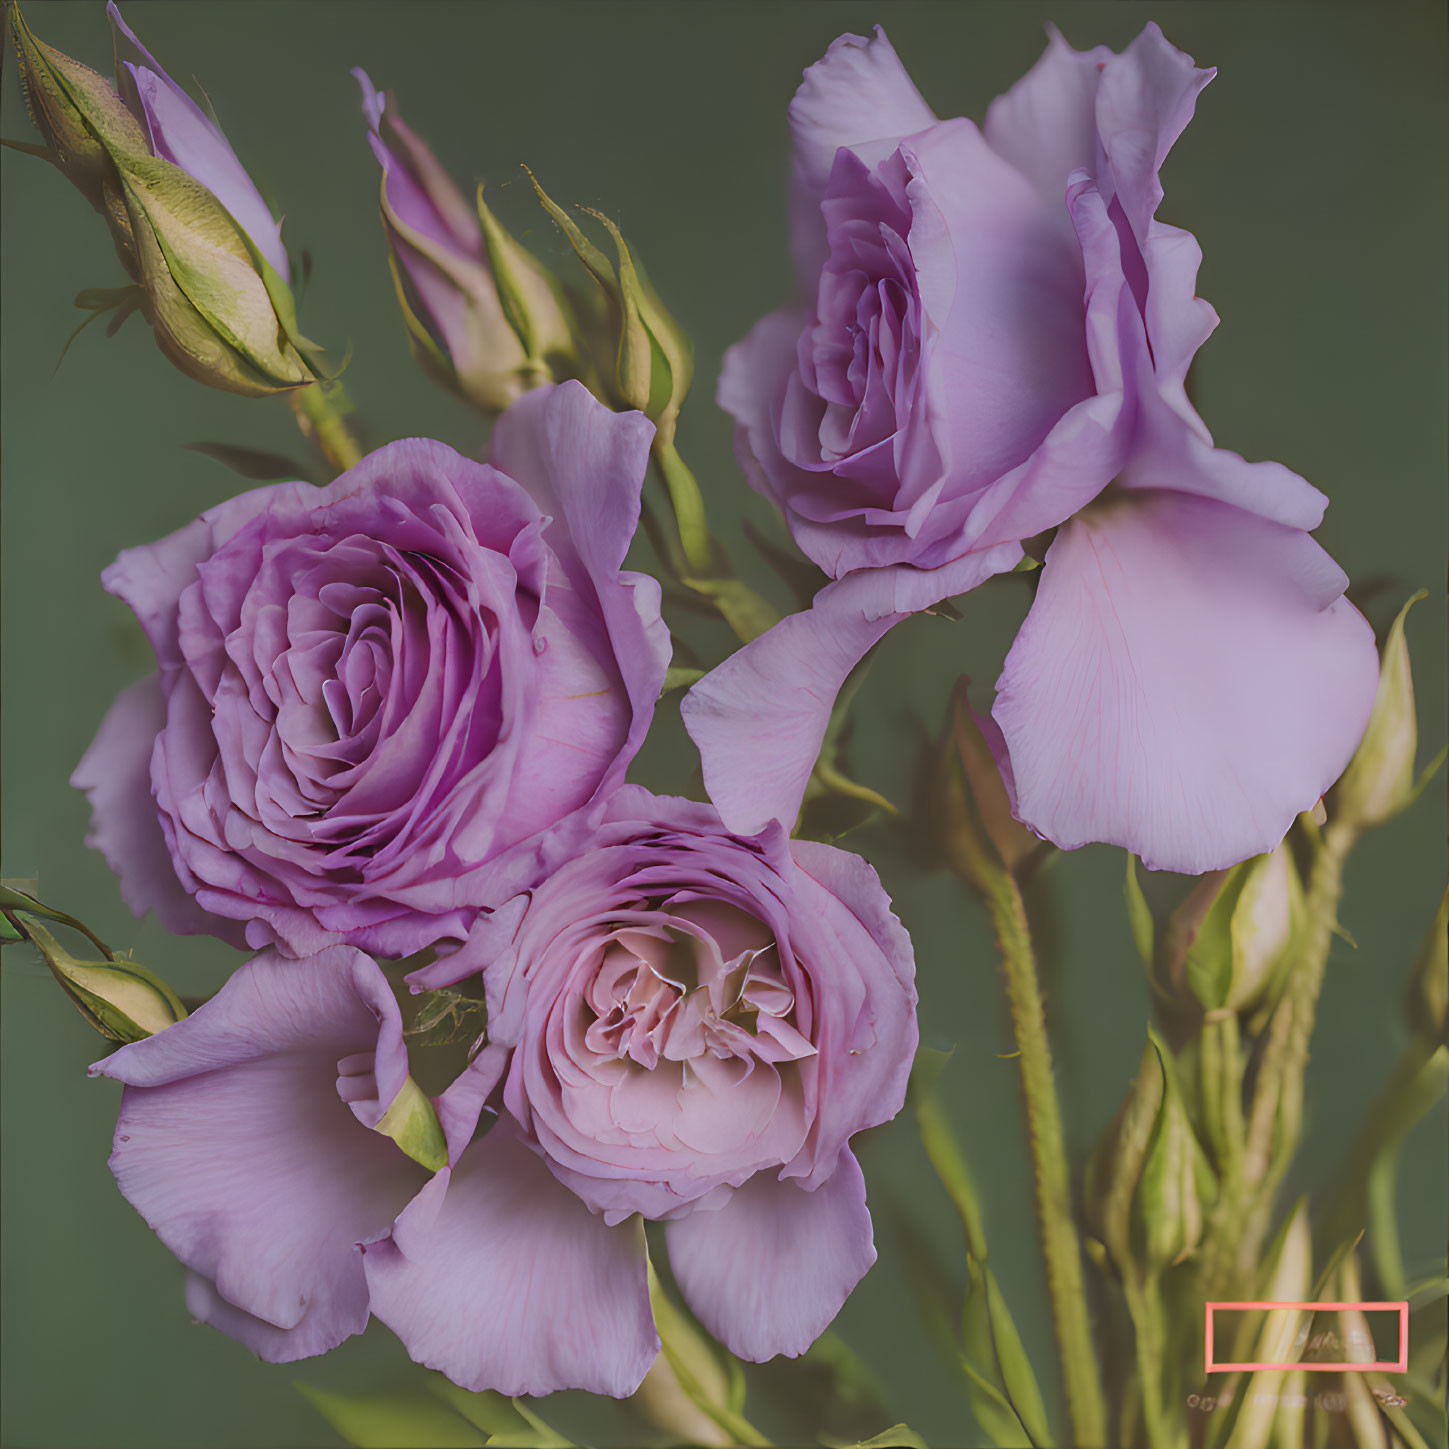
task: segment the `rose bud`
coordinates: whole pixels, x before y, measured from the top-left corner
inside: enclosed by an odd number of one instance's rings
[[[1406,615],[1414,603],[1427,595],[1421,590],[1406,603],[1391,627],[1382,652],[1379,682],[1372,712],[1358,748],[1331,795],[1330,819],[1361,831],[1384,823],[1410,805],[1443,759],[1443,752],[1430,764],[1416,782],[1414,768],[1417,745],[1417,727],[1412,674],[1405,632]]]
[[[1013,874],[1043,847],[1043,842],[1012,817],[1008,785],[998,764],[1000,733],[991,718],[978,715],[971,707],[967,692],[969,681],[963,676],[953,690],[945,725],[938,745],[928,807],[939,846],[953,871],[982,890],[991,889],[991,878],[1003,870]]]
[[[1151,1045],[1156,1049],[1163,1081],[1163,1094],[1143,1161],[1133,1203],[1133,1240],[1150,1272],[1174,1265],[1192,1255],[1199,1245],[1205,1225],[1206,1211],[1216,1197],[1216,1181],[1190,1121],[1177,1080],[1174,1062],[1165,1045],[1152,1033]]]
[[[572,375],[572,330],[557,282],[497,221],[478,195],[477,215],[426,144],[399,118],[391,92],[379,93],[361,68],[352,71],[361,88],[371,147],[382,168],[380,209],[397,294],[414,356],[431,376],[485,412],[500,412],[530,388]]]
[[[181,371],[205,384],[254,397],[307,385],[313,377],[297,348],[306,344],[296,333],[293,301],[285,283],[286,263],[274,222],[221,133],[159,68],[110,6],[118,48],[141,59],[121,62],[122,89],[130,110],[96,73],[36,41],[14,8],[11,23],[32,108],[57,164],[106,217],[122,260],[142,291],[141,308],[162,350]]]
[[[1131,1205],[1164,1095],[1164,1073],[1157,1046],[1149,1039],[1136,1076],[1114,1118],[1089,1160],[1084,1187],[1084,1209],[1089,1228],[1110,1251],[1120,1270],[1125,1268],[1131,1257],[1130,1236]]]
[[[70,955],[47,929],[32,917],[25,917],[21,929],[25,937],[37,948],[52,974],[86,1020],[98,1032],[114,1041],[131,1042],[159,1033],[188,1015],[178,996],[158,977],[144,966],[123,957],[102,961],[78,960]]]
[[[1226,871],[1207,874],[1173,914],[1165,932],[1157,964],[1157,977],[1167,990],[1179,990],[1185,986],[1207,1011],[1224,1008],[1243,1013],[1255,1005],[1271,986],[1293,940],[1303,912],[1303,890],[1287,843]]]
[[[693,345],[659,298],[614,222],[593,208],[582,208],[607,230],[617,255],[617,268],[583,234],[567,213],[547,196],[535,178],[534,183],[541,204],[566,235],[583,264],[601,288],[607,303],[609,322],[600,339],[605,352],[598,360],[600,373],[612,377],[615,405],[644,412],[657,426],[657,450],[670,451],[679,412],[693,378]]]

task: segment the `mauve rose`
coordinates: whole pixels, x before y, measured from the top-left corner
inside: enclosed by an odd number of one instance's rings
[[[341,942],[397,956],[464,933],[477,909],[527,883],[540,833],[617,786],[648,727],[670,653],[655,580],[619,570],[635,528],[653,428],[640,414],[615,415],[575,383],[540,390],[518,403],[496,427],[489,467],[433,441],[407,440],[381,448],[322,490],[299,482],[258,489],[224,503],[159,543],[123,552],[102,582],[134,608],[156,652],[160,673],[121,694],[72,780],[91,797],[93,834],[137,914],[153,907],[170,931],[212,933],[301,956]]]
[[[1034,606],[997,682],[1003,768],[1019,820],[1067,849],[1095,840],[1128,846],[1153,867],[1198,873],[1271,849],[1346,765],[1370,710],[1377,668],[1370,630],[1342,595],[1347,578],[1306,533],[1322,520],[1324,496],[1284,467],[1217,449],[1183,390],[1188,366],[1218,317],[1193,291],[1201,253],[1192,235],[1157,220],[1160,168],[1210,78],[1149,25],[1124,52],[1075,52],[1054,32],[1038,66],[989,108],[984,125],[934,118],[884,37],[842,36],[807,74],[789,111],[795,149],[794,244],[809,308],[771,314],[726,356],[718,400],[737,420],[736,446],[753,486],[779,503],[798,545],[834,579],[812,604],[739,652],[694,688],[682,706],[714,800],[732,829],[758,830],[768,818],[794,819],[840,684],[870,646],[901,619],[1016,564],[1022,541],[1056,527]]]
[[[267,1361],[285,1362],[325,1352],[368,1324],[368,1292],[358,1243],[377,1238],[428,1180],[429,1173],[375,1127],[408,1078],[400,1009],[377,963],[349,947],[333,947],[300,962],[266,951],[236,970],[216,996],[174,1027],[122,1048],[90,1069],[125,1084],[110,1164],[121,1191],[189,1271],[185,1300],[193,1316],[239,1339]]]
[[[700,1322],[734,1353],[751,1360],[802,1353],[825,1328],[875,1257],[862,1175],[848,1144],[853,1133],[888,1120],[900,1109],[917,1038],[911,945],[870,866],[824,844],[788,840],[778,825],[750,840],[726,833],[712,807],[623,787],[553,876],[479,921],[465,946],[411,977],[415,985],[443,985],[481,968],[487,996],[489,1047],[438,1102],[451,1160],[400,1217],[391,1238],[368,1246],[365,1263],[373,1312],[399,1335],[414,1357],[467,1386],[534,1395],[573,1385],[622,1396],[636,1389],[658,1348],[649,1313],[641,1217],[664,1221],[673,1275]],[[485,1135],[469,1141],[481,1107],[502,1080],[500,1119]],[[608,1332],[579,1332],[579,1312],[610,1317]]]

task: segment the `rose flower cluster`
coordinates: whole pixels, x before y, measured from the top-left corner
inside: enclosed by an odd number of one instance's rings
[[[1378,677],[1372,635],[1313,538],[1325,499],[1294,473],[1217,448],[1183,389],[1188,366],[1218,319],[1194,291],[1197,244],[1159,219],[1159,169],[1208,78],[1151,26],[1123,53],[1073,51],[1055,34],[1038,66],[975,123],[935,118],[883,36],[842,36],[807,73],[791,108],[798,304],[765,318],[727,356],[719,386],[745,472],[831,581],[814,600],[697,681],[683,705],[712,804],[655,795],[624,777],[650,726],[672,651],[655,579],[625,569],[657,430],[643,412],[608,406],[578,381],[539,384],[536,349],[503,335],[481,233],[426,149],[362,77],[398,285],[416,341],[453,384],[501,409],[486,464],[428,439],[388,443],[321,488],[300,481],[252,489],[110,565],[103,585],[133,608],[156,654],[156,673],[119,696],[74,775],[129,906],[180,933],[210,933],[257,953],[194,1013],[91,1069],[125,1084],[111,1165],[121,1189],[187,1269],[190,1311],[275,1362],[325,1352],[378,1317],[421,1362],[473,1390],[635,1392],[657,1354],[643,1222],[660,1222],[674,1282],[703,1327],[743,1359],[803,1354],[876,1257],[854,1136],[899,1112],[917,1042],[913,949],[872,868],[853,853],[790,837],[838,690],[859,659],[899,620],[1041,554],[1036,601],[1003,665],[990,733],[1017,819],[1061,847],[1117,842],[1156,867],[1197,874],[1270,849],[1341,771],[1365,725]],[[274,301],[288,274],[276,224],[221,135],[126,31],[122,182],[182,171],[225,199],[226,243],[261,249]],[[384,960],[431,951],[409,986],[465,994],[487,1023],[451,1083],[426,1092]],[[172,326],[160,272],[146,274],[152,327]]]

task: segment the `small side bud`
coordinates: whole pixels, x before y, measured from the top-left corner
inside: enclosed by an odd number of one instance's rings
[[[1411,804],[1444,757],[1442,751],[1416,781],[1414,767],[1417,748],[1417,725],[1410,658],[1405,635],[1405,622],[1410,607],[1427,594],[1421,590],[1406,603],[1391,627],[1382,652],[1380,679],[1373,709],[1362,741],[1329,799],[1329,818],[1359,831],[1381,825]]]
[[[1007,758],[998,727],[989,715],[979,715],[971,708],[968,692],[969,681],[963,676],[954,686],[926,789],[926,809],[940,851],[954,872],[982,891],[990,890],[992,876],[1004,871],[1012,875],[1049,847],[1013,817]]]
[[[392,93],[379,93],[361,69],[352,72],[361,86],[370,144],[381,167],[380,210],[397,296],[414,357],[429,375],[485,413],[498,413],[531,388],[572,374],[565,360],[572,355],[571,325],[558,288],[544,267],[505,232],[479,200],[477,214],[425,142],[400,119]]]
[[[1176,1264],[1193,1255],[1201,1241],[1208,1211],[1217,1196],[1216,1180],[1188,1116],[1170,1053],[1154,1032],[1149,1032],[1151,1047],[1156,1051],[1162,1072],[1163,1094],[1143,1163],[1133,1205],[1133,1235],[1147,1269],[1152,1273]]]
[[[1125,1270],[1131,1255],[1131,1207],[1165,1093],[1165,1076],[1158,1047],[1149,1039],[1136,1076],[1114,1118],[1094,1150],[1086,1169],[1084,1199],[1087,1223],[1098,1239],[1107,1247],[1120,1270]]]
[[[36,918],[28,916],[6,914],[12,925],[37,948],[50,971],[85,1020],[103,1036],[120,1043],[133,1042],[155,1034],[184,1018],[188,1014],[177,996],[159,977],[138,963],[120,957],[104,961],[76,960]]]
[[[1267,994],[1283,965],[1303,917],[1303,888],[1286,842],[1272,852],[1204,876],[1170,918],[1157,957],[1157,978],[1167,989],[1187,988],[1205,1010],[1249,1011]]]

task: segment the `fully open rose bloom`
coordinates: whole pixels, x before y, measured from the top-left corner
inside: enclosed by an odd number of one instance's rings
[[[670,1264],[687,1302],[708,1330],[736,1354],[752,1360],[805,1352],[875,1258],[863,1180],[848,1139],[900,1110],[916,1041],[912,947],[869,865],[823,844],[788,840],[778,826],[749,840],[726,834],[713,808],[628,786],[612,797],[593,837],[542,885],[479,922],[466,946],[413,979],[434,986],[481,968],[488,997],[490,1047],[440,1101],[451,1160],[365,1258],[373,1312],[400,1335],[414,1357],[469,1387],[535,1394],[570,1385],[621,1396],[635,1390],[658,1349],[649,1309],[641,1217],[666,1220]],[[501,1117],[489,1133],[468,1141],[480,1106],[502,1076]]]
[[[726,835],[712,808],[627,787],[616,792],[595,824],[571,823],[567,865],[481,922],[462,949],[419,974],[419,983],[452,982],[483,968],[491,1042],[436,1103],[442,1131],[411,1080],[397,1002],[377,963],[345,946],[294,962],[269,949],[243,966],[214,998],[177,1025],[116,1052],[91,1070],[126,1083],[111,1163],[121,1189],[187,1268],[190,1310],[274,1362],[325,1352],[378,1315],[419,1359],[469,1388],[537,1395],[568,1387],[621,1396],[635,1391],[660,1347],[650,1312],[642,1218],[666,1219],[670,1264],[689,1305],[721,1342],[750,1360],[805,1352],[875,1258],[864,1184],[848,1139],[900,1110],[917,1037],[911,944],[868,864],[831,846],[788,840],[777,826],[753,840]],[[410,1113],[445,1138],[447,1165],[430,1178],[445,1144],[423,1154],[402,1128]],[[490,1130],[474,1135],[490,1096],[500,1111]]]
[[[386,955],[406,955],[449,935],[461,939],[478,907],[519,887],[513,871],[534,869],[531,840],[619,783],[648,726],[670,652],[654,580],[619,570],[635,528],[653,428],[640,414],[614,415],[573,383],[533,393],[497,424],[489,467],[433,441],[407,440],[381,448],[322,490],[298,482],[257,489],[225,502],[159,543],[125,551],[102,580],[136,611],[156,652],[160,672],[120,695],[73,779],[92,799],[93,833],[137,914],[152,907],[173,932],[207,931],[300,956],[343,941]]]
[[[872,39],[844,35],[808,73],[789,111],[795,152],[794,242],[807,307],[769,315],[727,355],[718,400],[737,419],[737,448],[753,485],[779,504],[798,545],[837,582],[698,684],[683,706],[711,794],[732,829],[755,830],[771,817],[793,820],[841,682],[869,647],[904,616],[971,588],[1022,558],[1021,542],[1056,527],[1034,604],[996,688],[1004,770],[1020,820],[1067,849],[1095,840],[1128,846],[1151,866],[1198,873],[1270,849],[1345,767],[1371,708],[1377,663],[1368,625],[1342,597],[1346,577],[1307,534],[1322,519],[1324,496],[1286,468],[1217,449],[1183,391],[1188,365],[1218,319],[1193,289],[1201,253],[1191,235],[1157,220],[1159,169],[1213,72],[1197,69],[1150,24],[1125,52],[1074,52],[1055,32],[1039,65],[989,108],[984,125],[934,118],[879,28]]]

